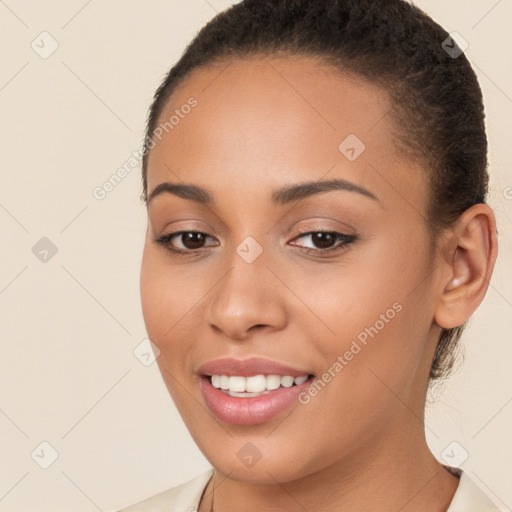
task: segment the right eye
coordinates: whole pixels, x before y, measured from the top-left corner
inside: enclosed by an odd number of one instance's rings
[[[182,254],[193,253],[203,248],[206,239],[211,237],[205,233],[196,231],[180,231],[163,235],[154,236],[154,242],[164,247],[172,252]],[[174,244],[176,239],[178,242],[178,248]]]

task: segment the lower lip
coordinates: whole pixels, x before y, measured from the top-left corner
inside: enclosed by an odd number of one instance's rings
[[[212,386],[210,378],[206,376],[201,376],[201,389],[207,405],[217,418],[227,423],[241,425],[251,425],[264,423],[274,418],[294,404],[297,405],[298,401],[298,395],[302,392],[311,384],[313,377],[309,377],[304,383],[287,388],[281,387],[266,394],[255,397],[232,397]]]

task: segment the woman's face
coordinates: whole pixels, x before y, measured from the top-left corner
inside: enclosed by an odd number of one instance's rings
[[[141,274],[142,308],[149,337],[161,352],[157,360],[165,383],[197,445],[216,468],[233,479],[262,483],[294,480],[338,464],[363,463],[393,456],[404,432],[423,434],[423,410],[428,374],[440,328],[433,323],[439,280],[425,216],[428,192],[425,170],[395,149],[388,95],[378,87],[336,72],[304,57],[236,61],[194,71],[176,92],[162,114],[161,123],[168,122],[150,153],[148,171],[149,221]],[[232,393],[248,383],[251,390],[281,387],[248,397],[231,396],[217,387],[229,385]],[[301,184],[338,180],[336,185],[293,189]],[[184,184],[207,190],[210,201],[190,190]],[[285,377],[313,376],[293,387]],[[167,246],[154,242],[154,238],[185,231],[166,240]],[[183,187],[161,186],[165,182]]]

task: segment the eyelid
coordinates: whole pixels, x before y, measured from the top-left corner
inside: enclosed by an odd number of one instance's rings
[[[348,225],[340,221],[336,221],[332,219],[321,220],[316,219],[312,225],[306,227],[300,226],[296,229],[300,234],[304,234],[314,232],[336,232],[347,235],[356,235],[355,229]],[[333,223],[333,221],[336,225],[331,227],[328,223]]]

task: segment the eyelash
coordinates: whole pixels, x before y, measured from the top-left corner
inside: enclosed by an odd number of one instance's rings
[[[296,237],[295,239],[310,235],[319,234],[319,233],[332,235],[338,239],[337,244],[326,249],[323,249],[304,247],[299,248],[306,253],[319,255],[332,252],[340,252],[356,240],[356,236],[332,231],[316,230],[318,231],[309,231],[301,232],[300,236]],[[155,236],[153,240],[157,244],[162,246],[174,254],[182,257],[188,255],[193,255],[203,251],[203,248],[194,250],[192,249],[186,250],[174,248],[170,243],[173,238],[180,235],[192,233],[199,234],[209,237],[206,233],[198,231],[179,231],[167,234]]]

